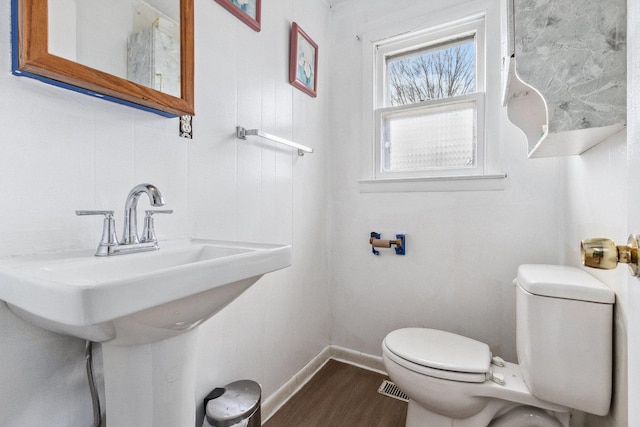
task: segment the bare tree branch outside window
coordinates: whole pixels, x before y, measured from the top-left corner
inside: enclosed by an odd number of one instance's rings
[[[457,43],[453,46],[439,49],[426,49],[413,55],[387,59],[388,102],[391,106],[404,105],[435,99],[440,99],[467,94],[475,91],[475,63],[474,40],[470,39],[462,43]]]

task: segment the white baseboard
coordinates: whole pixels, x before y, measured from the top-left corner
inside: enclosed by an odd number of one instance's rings
[[[330,345],[324,348],[324,349],[279,389],[262,402],[261,409],[262,422],[264,423],[309,381],[324,365],[328,360],[332,359],[347,363],[386,375],[381,357],[358,352],[337,346]]]
[[[331,356],[330,358],[357,366],[386,375],[387,375],[383,364],[382,357],[359,352],[341,347],[331,345],[329,347]]]

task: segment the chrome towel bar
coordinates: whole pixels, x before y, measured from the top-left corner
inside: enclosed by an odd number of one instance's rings
[[[236,126],[236,134],[237,138],[241,139],[246,140],[246,136],[256,136],[268,139],[275,142],[294,148],[298,149],[298,155],[302,156],[306,153],[313,153],[314,151],[312,148],[299,144],[293,142],[270,134],[262,131],[258,129],[246,129],[241,126]]]

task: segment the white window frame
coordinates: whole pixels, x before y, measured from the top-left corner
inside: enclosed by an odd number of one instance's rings
[[[362,42],[363,91],[362,96],[362,161],[361,165],[362,177],[359,181],[360,192],[369,193],[390,192],[471,191],[504,190],[506,174],[500,172],[501,115],[500,110],[500,82],[495,73],[487,74],[487,62],[499,66],[500,26],[500,10],[494,3],[483,0],[472,0],[468,3],[437,12],[405,17],[388,26],[373,28],[358,37]],[[484,118],[479,124],[479,133],[484,139],[484,146],[479,153],[483,158],[478,160],[482,168],[465,175],[451,171],[411,176],[406,175],[380,172],[380,149],[376,142],[379,126],[377,110],[384,107],[379,95],[384,93],[385,81],[378,78],[379,72],[385,70],[384,66],[379,67],[377,62],[381,57],[377,52],[382,48],[394,46],[387,51],[401,51],[403,42],[408,46],[415,46],[418,37],[432,37],[433,41],[449,38],[455,40],[464,32],[463,27],[479,20],[485,22],[476,31],[481,39],[476,48],[476,64],[482,66],[476,82],[477,93],[483,91],[485,95],[477,95],[479,107]],[[496,107],[488,111],[488,106]]]
[[[485,73],[485,38],[484,34],[485,20],[484,16],[478,16],[453,24],[447,24],[436,30],[431,29],[411,33],[380,41],[375,44],[375,90],[374,99],[375,107],[374,138],[375,168],[374,179],[407,178],[434,177],[472,175],[481,175],[485,173],[485,135],[484,128],[485,118],[484,109]],[[462,168],[432,168],[413,171],[402,171],[384,170],[383,165],[384,152],[383,129],[383,117],[397,113],[431,109],[462,102],[470,102],[475,104],[476,111],[475,130],[475,166]],[[422,49],[431,46],[442,45],[473,36],[475,47],[475,92],[460,96],[432,100],[411,104],[391,107],[386,105],[388,87],[386,74],[388,57]]]

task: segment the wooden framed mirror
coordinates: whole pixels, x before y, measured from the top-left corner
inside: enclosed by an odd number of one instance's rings
[[[13,73],[38,79],[56,85],[170,117],[194,114],[194,23],[193,0],[128,0],[108,1],[98,0],[92,5],[74,0],[12,0],[12,15]],[[148,49],[140,50],[142,29],[140,21],[143,14],[154,15],[148,27],[153,29]],[[171,51],[172,58],[157,60],[155,51]],[[78,14],[80,8],[94,10],[96,19]],[[163,7],[175,8],[175,18],[164,17]],[[116,48],[110,50],[101,46],[103,39],[114,41]],[[157,67],[165,67],[162,72],[154,71],[153,60],[162,64]],[[86,56],[92,56],[106,67],[98,67]],[[131,9],[132,17],[122,17],[123,9]],[[118,72],[109,69],[114,64],[120,64]],[[155,33],[161,36],[160,46]]]

